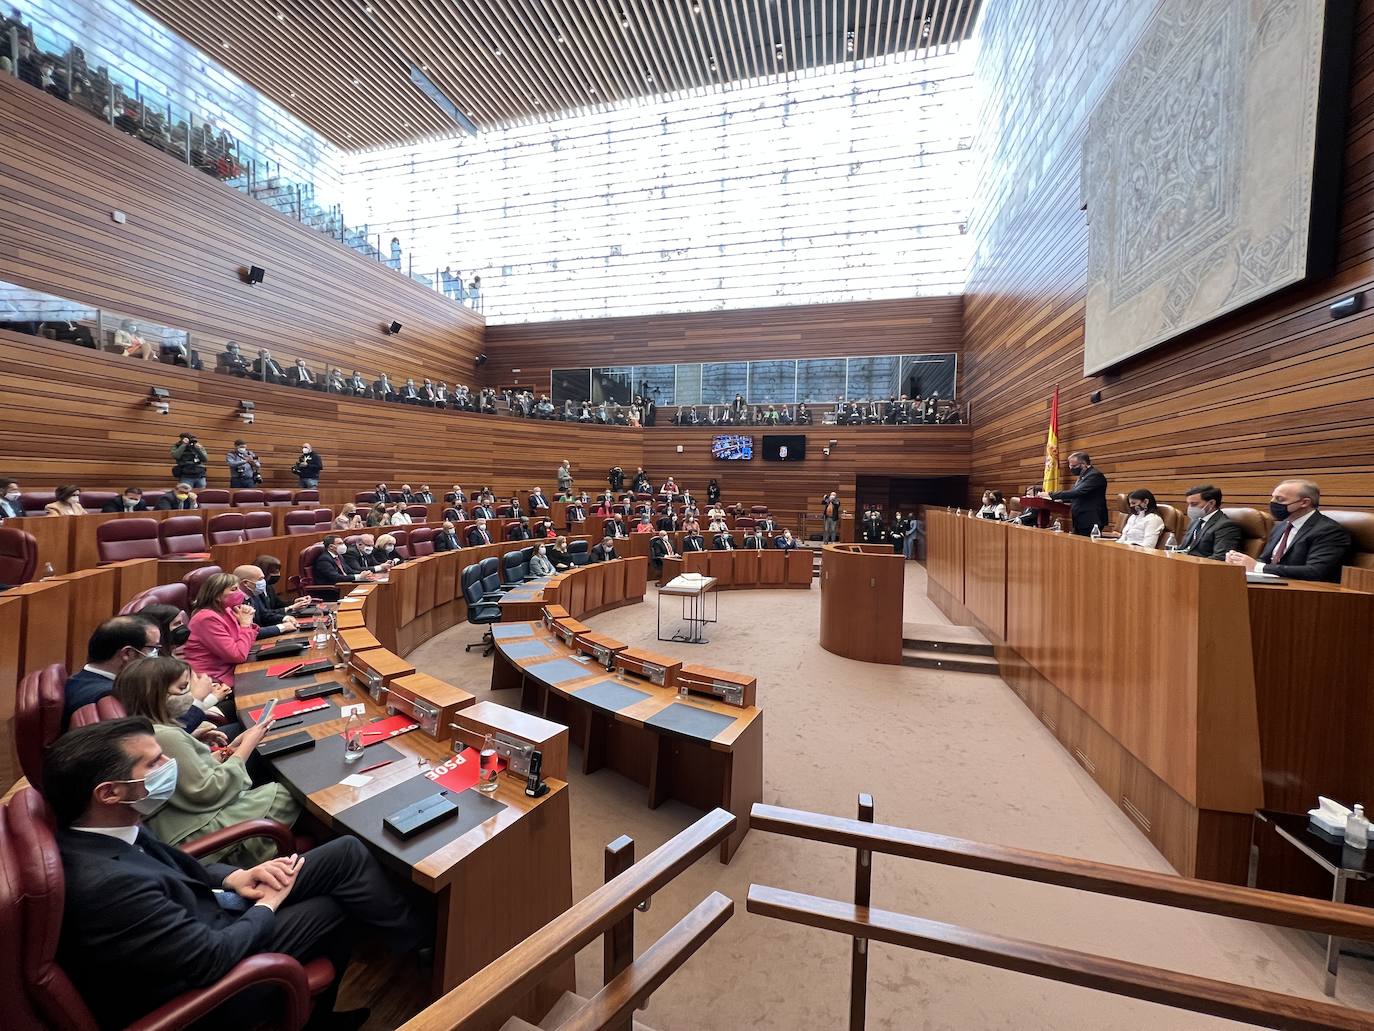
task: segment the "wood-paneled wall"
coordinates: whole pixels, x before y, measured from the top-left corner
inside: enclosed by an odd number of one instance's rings
[[[486,340],[490,362],[483,370],[485,384],[530,386],[536,392],[549,390],[550,369],[628,365],[851,356],[959,351],[962,332],[962,298],[955,296],[850,303],[796,306],[633,317],[488,326]]]
[[[484,324],[481,317],[186,165],[7,75],[0,78],[0,209],[0,279],[148,321],[187,330],[209,366],[226,339],[235,339],[249,352],[267,346],[284,366],[300,356],[316,367],[326,363],[371,374],[378,372],[472,382],[474,357],[483,347]],[[239,276],[252,263],[267,269],[264,284],[249,288]],[[385,336],[382,328],[394,319],[404,325],[400,336]],[[129,216],[122,226],[110,218],[116,209]],[[357,352],[371,352],[364,363]]]
[[[1149,486],[1163,500],[1175,501],[1186,487],[1208,480],[1223,488],[1232,504],[1263,504],[1276,480],[1296,473],[1316,478],[1330,507],[1374,509],[1374,308],[1344,321],[1331,321],[1326,306],[1349,293],[1374,287],[1374,0],[1360,0],[1349,111],[1338,272],[1333,278],[1291,290],[1156,350],[1104,376],[1082,376],[1087,231],[1080,205],[1080,150],[1085,118],[1127,53],[1153,6],[1103,0],[1026,0],[988,5],[983,15],[978,72],[988,101],[979,122],[992,151],[979,179],[972,228],[980,243],[966,294],[962,387],[974,410],[971,491],[1019,486],[1040,479],[1049,403],[1055,384],[1061,387],[1061,452],[1086,447],[1119,491]]]

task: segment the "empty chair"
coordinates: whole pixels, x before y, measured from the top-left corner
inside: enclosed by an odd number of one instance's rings
[[[1224,515],[1241,528],[1242,536],[1240,550],[1251,557],[1257,559],[1263,549],[1272,525],[1272,519],[1267,518],[1267,514],[1248,507],[1222,508]],[[1182,541],[1185,534],[1176,532],[1176,540]],[[1164,542],[1162,538],[1159,545],[1162,549]]]
[[[501,611],[500,606],[486,599],[483,584],[483,578],[480,564],[473,564],[464,568],[460,576],[460,583],[467,608],[467,621],[473,625],[487,627],[501,620]],[[471,643],[465,646],[465,651],[469,651],[474,647],[482,647],[484,656],[490,654],[494,647],[494,640],[490,630],[486,628],[480,641]]]
[[[223,571],[216,565],[205,565],[192,570],[184,576],[182,582],[185,586],[187,591],[187,609],[196,602],[202,584],[210,577]]]
[[[43,515],[46,505],[55,501],[56,497],[55,491],[50,490],[46,491],[24,492],[20,494],[19,502],[26,515]]]
[[[411,505],[406,507],[405,511],[412,519],[418,522],[422,522],[428,519],[428,507],[422,505]]]
[[[493,556],[480,561],[480,566],[483,583],[484,595],[490,599],[497,599],[504,593],[501,586],[500,571],[500,560]]]
[[[1321,509],[1322,513],[1337,522],[1351,535],[1351,550],[1346,559],[1346,564],[1361,568],[1374,568],[1374,515],[1364,512],[1328,509]]]
[[[81,493],[81,502],[86,511],[96,513],[100,512],[104,505],[122,496],[119,492],[109,491],[87,490],[83,489]]]
[[[65,701],[66,667],[59,662],[30,672],[21,678],[16,695],[15,708],[15,743],[21,768],[28,781],[35,786],[41,786],[41,769],[44,752],[61,734]]]
[[[264,510],[251,510],[243,513],[245,540],[254,540],[273,536],[272,515]]]
[[[143,500],[149,509],[155,509],[157,503],[164,495],[168,493],[166,490],[145,490],[143,496]]]
[[[221,508],[230,507],[232,497],[230,491],[224,489],[206,488],[196,492],[197,503],[200,508]]]
[[[0,585],[9,586],[19,586],[33,579],[37,566],[38,551],[36,539],[32,534],[16,528],[0,526]]]
[[[277,489],[263,490],[266,506],[288,506],[293,504],[293,493],[289,490]],[[318,496],[313,500],[318,501]]]
[[[317,506],[320,499],[320,494],[318,489],[306,489],[294,491],[293,500],[296,505],[312,505]]]
[[[140,518],[115,519],[99,524],[96,528],[98,559],[102,563],[141,558],[158,558],[162,554],[158,534],[158,521],[153,518]]]
[[[752,529],[756,524],[756,520],[749,517],[739,517],[736,521],[736,528],[741,529]]]
[[[284,528],[287,535],[295,535],[315,532],[316,526],[315,509],[303,509],[286,512],[284,519]]]
[[[354,498],[354,502],[360,505],[365,504],[370,506],[376,502],[377,498],[375,490],[355,493]]]
[[[152,587],[136,595],[120,609],[119,614],[124,615],[135,613],[152,604],[165,604],[173,606],[184,611],[189,611],[191,596],[185,579],[180,582]]]
[[[434,547],[432,539],[436,530],[426,527],[411,529],[407,543],[411,558],[420,558],[434,553]]]
[[[244,514],[235,512],[216,513],[210,517],[206,524],[209,545],[241,543],[245,538],[244,527]]]
[[[505,554],[502,558],[502,581],[507,584],[515,584],[523,581],[529,577],[528,565],[525,555],[522,551],[513,551]]]
[[[317,508],[314,510],[315,520],[315,530],[319,532],[327,532],[331,530],[334,517],[334,513],[332,509],[328,508]]]
[[[266,492],[257,488],[234,489],[232,496],[232,504],[236,507],[256,507],[266,505]]]
[[[208,550],[204,530],[204,524],[200,516],[174,516],[163,520],[159,525],[158,532],[163,556],[204,553]]]
[[[128,714],[120,701],[114,695],[106,695],[94,702],[79,707],[73,711],[69,721],[69,728],[73,729],[107,720],[123,718]]]
[[[575,566],[580,566],[588,564],[590,560],[589,546],[587,540],[577,540],[569,543],[568,553],[570,559]]]
[[[768,506],[766,505],[757,504],[751,506],[750,511],[753,516],[757,517],[768,513]]]

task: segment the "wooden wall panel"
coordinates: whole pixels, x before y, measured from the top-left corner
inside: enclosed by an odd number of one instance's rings
[[[1333,278],[1284,292],[1101,376],[1082,377],[1083,327],[1087,253],[1086,215],[1080,211],[1079,153],[1085,118],[1132,44],[1152,5],[1117,4],[1107,0],[1031,0],[988,5],[982,24],[978,71],[988,104],[980,119],[991,152],[980,177],[972,227],[980,243],[967,290],[961,386],[974,411],[971,490],[1015,488],[1040,479],[1050,396],[1061,386],[1061,452],[1086,447],[1118,491],[1148,486],[1163,500],[1178,501],[1182,489],[1205,480],[1221,486],[1231,504],[1262,504],[1279,478],[1300,473],[1317,479],[1328,507],[1374,509],[1374,310],[1334,323],[1326,307],[1345,294],[1374,287],[1374,0],[1360,0],[1349,111],[1338,272]],[[1094,406],[1088,395],[1100,388],[1103,400]]]
[[[0,279],[157,323],[189,330],[208,366],[226,339],[235,339],[248,351],[267,346],[285,367],[300,356],[316,367],[326,362],[363,371],[471,382],[474,356],[483,348],[484,321],[474,313],[211,178],[11,77],[0,76],[0,206]],[[239,276],[252,263],[268,270],[263,285],[249,288]],[[405,327],[399,337],[384,336],[382,327],[394,319]],[[124,226],[111,221],[116,208],[129,216]],[[369,365],[356,355],[360,350],[371,351]]]
[[[811,305],[621,318],[499,325],[488,327],[486,339],[490,362],[483,370],[485,384],[530,386],[535,391],[548,391],[552,368],[826,357],[959,351],[962,333],[962,298],[952,296],[837,304]]]

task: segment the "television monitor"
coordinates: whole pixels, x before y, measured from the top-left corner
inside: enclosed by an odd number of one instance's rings
[[[764,435],[762,457],[769,461],[800,461],[804,459],[806,454],[806,435]]]
[[[747,435],[728,434],[715,436],[712,443],[712,456],[719,460],[750,460],[753,456],[753,437]]]

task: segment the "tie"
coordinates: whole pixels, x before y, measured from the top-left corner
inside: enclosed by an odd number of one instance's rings
[[[1289,537],[1293,527],[1290,521],[1285,527],[1283,533],[1278,542],[1271,556],[1270,562],[1274,564],[1279,564],[1286,553]]]

